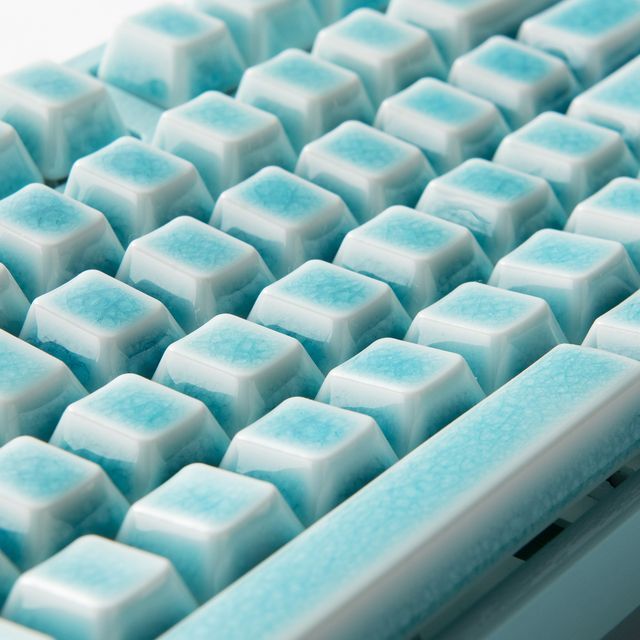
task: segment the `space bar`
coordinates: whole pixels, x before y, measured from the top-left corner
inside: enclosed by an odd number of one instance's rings
[[[558,347],[450,425],[236,583],[164,635],[165,640],[296,638],[396,638],[415,628],[473,580],[550,524],[567,504],[595,486],[640,449],[640,363],[597,350],[565,345]]]

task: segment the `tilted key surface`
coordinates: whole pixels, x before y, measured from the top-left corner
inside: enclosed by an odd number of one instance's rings
[[[31,183],[41,183],[43,178],[14,128],[9,124],[0,120],[0,198],[3,198]]]

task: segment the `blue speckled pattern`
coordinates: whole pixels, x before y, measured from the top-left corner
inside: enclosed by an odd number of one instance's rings
[[[558,7],[554,10],[547,13],[540,19],[542,23],[574,33],[586,36],[599,35],[618,27],[640,12],[640,6],[636,0],[615,0],[608,2],[606,8],[597,0],[575,0]]]
[[[201,36],[206,33],[210,26],[209,22],[198,14],[182,11],[178,6],[172,5],[162,5],[146,12],[135,16],[133,22],[178,40],[186,40],[192,38]]]

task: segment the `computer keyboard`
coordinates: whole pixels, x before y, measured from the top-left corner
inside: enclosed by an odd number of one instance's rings
[[[446,640],[635,640],[640,630],[640,0],[195,0],[161,5],[126,19],[108,41],[65,63],[37,62],[0,77],[0,640],[352,640],[369,639]]]

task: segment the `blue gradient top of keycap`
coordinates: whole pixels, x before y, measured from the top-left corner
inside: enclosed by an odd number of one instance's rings
[[[208,32],[211,28],[211,19],[202,18],[194,13],[188,13],[181,10],[180,7],[169,5],[163,5],[137,15],[132,18],[135,23],[153,30],[162,34],[179,40],[195,38]]]
[[[534,123],[517,133],[519,139],[564,155],[577,156],[589,154],[597,150],[608,138],[608,130],[587,125],[579,121],[573,121],[568,118],[538,118]]]
[[[630,18],[637,14],[640,9],[640,3],[636,0],[608,0],[604,2],[600,0],[582,0],[578,2],[561,4],[544,14],[542,18],[542,23],[588,37],[601,35],[618,27]]]
[[[640,109],[640,64],[634,64],[633,68],[624,69],[618,77],[613,77],[605,82],[592,88],[588,95],[598,101],[612,104],[618,107],[634,110]]]
[[[640,323],[640,293],[637,292],[606,313],[605,318],[626,324],[638,330]]]
[[[527,51],[523,46],[502,39],[491,42],[473,55],[474,62],[498,74],[523,83],[534,83],[543,79],[551,69],[551,64],[535,50]]]
[[[589,203],[615,211],[640,216],[640,181],[634,180],[621,179],[613,182],[589,199]]]
[[[334,27],[336,33],[362,44],[376,49],[380,48],[392,50],[398,48],[403,48],[407,42],[407,35],[412,33],[402,23],[398,23],[388,20],[383,16],[373,11],[365,9],[354,12],[349,19]]]

